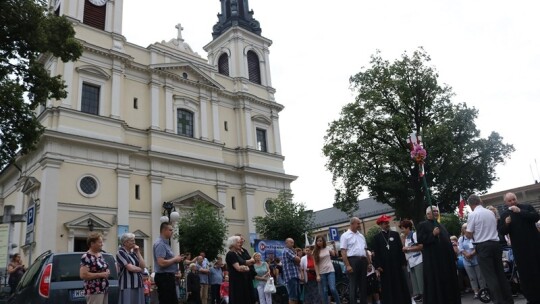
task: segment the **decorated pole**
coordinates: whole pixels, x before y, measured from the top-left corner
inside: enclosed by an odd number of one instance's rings
[[[427,156],[427,151],[423,148],[420,135],[416,135],[416,133],[411,133],[407,141],[409,145],[411,158],[418,164],[419,179],[421,179],[425,194],[427,202],[431,208],[431,211],[433,211],[433,205],[431,201],[430,191],[428,186],[424,168],[425,160]],[[438,222],[435,218],[433,222]]]

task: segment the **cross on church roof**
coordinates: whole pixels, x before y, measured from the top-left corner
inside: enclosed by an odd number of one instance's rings
[[[181,25],[181,23],[178,23],[175,27],[178,31],[177,39],[180,41],[183,41],[182,36],[182,30],[184,29]]]

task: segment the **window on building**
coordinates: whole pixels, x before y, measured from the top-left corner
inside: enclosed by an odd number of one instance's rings
[[[96,3],[100,4],[102,2],[104,4],[99,6],[92,3],[97,1],[93,1],[89,0],[85,0],[84,9],[83,23],[101,30],[105,30],[106,12],[106,1],[99,1]]]
[[[266,130],[258,128],[256,130],[257,144],[257,148],[258,150],[263,152],[267,152],[267,141]]]
[[[99,114],[99,107],[100,87],[98,86],[86,83],[83,83],[81,101],[81,111],[87,113],[97,115]]]
[[[134,98],[133,101],[133,105],[134,109],[138,109],[138,98]]]
[[[87,243],[87,238],[79,237],[75,237],[74,240],[74,246],[73,251],[76,252],[84,252],[88,250],[89,249]]]
[[[236,205],[235,198],[234,195],[231,199],[231,208],[234,210],[236,210]]]
[[[135,199],[140,200],[140,185],[135,185]]]
[[[259,84],[261,84],[261,77],[259,59],[257,55],[254,51],[248,51],[247,56],[249,79],[250,81]]]
[[[178,109],[177,112],[177,133],[184,136],[193,137],[194,135],[194,117],[193,113],[187,110],[183,109]]]
[[[221,55],[218,60],[218,71],[219,73],[224,75],[229,76],[229,59],[227,54],[225,53]]]
[[[226,121],[224,121],[224,130],[227,131],[228,131],[228,122]]]

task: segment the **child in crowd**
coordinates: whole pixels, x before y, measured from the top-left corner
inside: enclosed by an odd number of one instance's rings
[[[150,304],[151,294],[152,287],[152,283],[150,279],[150,276],[147,270],[145,268],[145,271],[143,273],[143,278],[144,292],[145,304]]]
[[[222,283],[220,287],[220,295],[223,301],[228,304],[229,302],[229,279],[228,275],[225,275]]]

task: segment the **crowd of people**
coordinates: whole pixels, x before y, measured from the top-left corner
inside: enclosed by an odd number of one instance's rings
[[[340,258],[343,265],[342,272],[348,275],[349,303],[392,304],[418,302],[429,304],[461,303],[460,285],[462,276],[468,278],[468,284],[477,298],[481,289],[488,288],[494,303],[513,303],[513,297],[502,266],[502,245],[511,245],[519,272],[521,291],[529,303],[540,304],[540,229],[536,224],[540,219],[538,212],[530,205],[518,203],[515,194],[509,193],[504,196],[506,208],[499,217],[498,211],[483,207],[480,197],[472,195],[467,199],[472,211],[458,236],[451,236],[443,225],[437,221],[439,209],[433,205],[426,209],[426,219],[415,226],[411,220],[400,221],[400,232],[390,229],[391,218],[385,215],[376,219],[381,231],[373,237],[372,248],[368,249],[367,241],[360,230],[361,220],[355,217],[351,218],[349,229],[340,237],[340,251],[333,242],[327,243],[325,237],[317,236],[313,245],[303,249],[295,248],[293,239],[287,238],[281,258],[269,253],[265,261],[260,253],[251,254],[244,246],[245,239],[240,235],[228,237],[225,263],[219,256],[211,265],[203,252],[192,259],[190,255],[175,255],[169,243],[174,229],[170,223],[160,225],[160,238],[153,244],[154,280],[160,304],[178,303],[177,278],[183,275],[186,279],[188,303],[207,304],[209,299],[212,304],[230,303],[235,304],[271,304],[276,285],[285,285],[290,303],[318,304],[341,303],[336,287],[336,275],[332,259]],[[151,284],[144,259],[132,233],[124,233],[116,257],[119,275],[119,303],[149,303]],[[81,258],[80,276],[83,280],[87,303],[107,303],[110,270],[102,255],[103,238],[99,233],[91,233],[87,241],[89,249]],[[7,268],[15,277],[25,269],[15,257]]]

